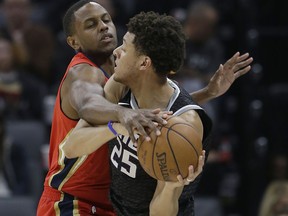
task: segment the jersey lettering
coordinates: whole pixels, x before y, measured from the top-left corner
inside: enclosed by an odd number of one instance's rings
[[[137,148],[134,146],[129,137],[121,135],[120,134],[117,138],[117,144],[115,144],[112,150],[110,158],[114,166],[123,173],[127,175],[132,178],[136,178],[137,167],[137,163],[138,159],[137,154]]]

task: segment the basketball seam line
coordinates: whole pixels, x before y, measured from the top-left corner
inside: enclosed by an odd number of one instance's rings
[[[152,164],[154,175],[158,180],[158,176],[156,174],[155,170],[154,166],[155,168],[154,163],[154,155],[155,149],[157,142],[159,136],[156,136],[155,142],[153,144],[152,159]],[[159,130],[161,131],[163,127],[163,125]]]
[[[166,134],[166,138],[168,142],[172,155],[173,155],[174,161],[177,167],[178,171],[178,173],[180,173],[182,175],[180,172],[179,166],[177,162],[176,158],[171,146],[170,141],[168,137],[170,129],[171,131],[172,129],[170,128],[174,125],[171,125],[168,129],[167,127],[168,130]]]
[[[183,124],[193,128],[194,129],[196,129],[189,124],[181,123],[176,123],[172,125],[171,124],[169,128],[166,129],[168,129],[167,134],[166,136],[170,147],[171,151],[173,155],[174,159],[175,162],[179,173],[180,173],[180,170],[176,159],[174,155],[174,152],[172,150],[168,136],[170,130],[176,133],[187,141],[194,150],[197,156],[197,160],[196,167],[198,166],[198,161],[199,155],[195,147],[190,142],[187,138],[177,131],[171,128],[174,126],[178,124]],[[182,174],[181,172],[181,175],[183,178]],[[166,128],[165,125],[164,127]],[[195,171],[195,166],[194,169]]]

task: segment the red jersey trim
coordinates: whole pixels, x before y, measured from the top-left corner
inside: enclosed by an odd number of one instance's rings
[[[80,166],[84,163],[88,156],[86,155],[72,159],[70,159],[66,158],[63,150],[63,146],[64,146],[70,133],[72,132],[74,128],[70,130],[70,131],[62,142],[60,143],[59,148],[59,152],[58,163],[60,167],[59,171],[52,175],[49,181],[49,185],[56,189],[61,190],[63,186],[77,170]]]

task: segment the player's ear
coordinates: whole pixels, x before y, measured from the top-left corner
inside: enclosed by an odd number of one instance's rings
[[[72,36],[68,36],[67,38],[67,42],[69,45],[70,46],[75,50],[79,50],[80,48],[80,46],[76,38]]]
[[[145,70],[151,66],[152,64],[152,59],[151,61],[150,57],[146,56],[143,56],[141,59],[140,70]]]

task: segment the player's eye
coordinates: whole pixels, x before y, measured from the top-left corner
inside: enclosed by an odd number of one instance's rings
[[[109,23],[111,20],[107,18],[106,18],[102,20],[104,23]]]
[[[85,28],[91,28],[95,26],[97,24],[93,21],[88,21],[90,22],[85,23]]]
[[[111,22],[111,18],[108,14],[104,14],[106,15],[102,16],[102,20],[104,23],[108,23]]]

